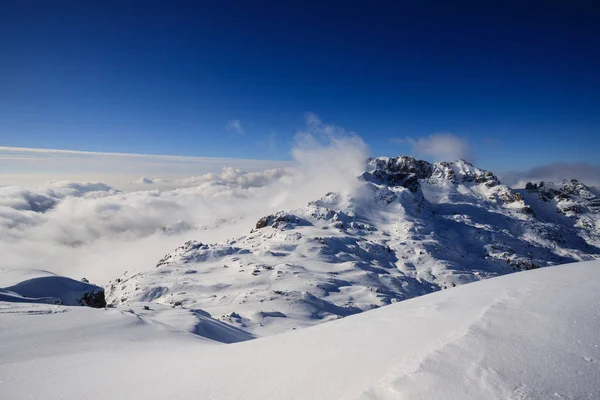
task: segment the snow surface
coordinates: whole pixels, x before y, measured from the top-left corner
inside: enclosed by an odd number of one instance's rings
[[[265,336],[314,325],[454,286],[528,269],[600,258],[600,200],[578,181],[567,181],[560,185],[545,185],[542,189],[514,190],[500,183],[495,175],[463,161],[432,163],[408,157],[370,159],[360,185],[351,192],[329,194],[301,208],[283,211],[263,217],[247,235],[216,243],[189,241],[159,261],[156,267],[139,273],[131,272],[111,281],[106,288],[108,301],[118,306],[130,307],[143,303],[182,307],[192,316],[198,309],[256,336]],[[178,329],[190,331],[190,321],[179,327],[176,320],[170,319]]]
[[[41,270],[13,269],[0,268],[0,301],[13,302],[43,303],[67,305],[73,306],[80,305],[93,305],[91,304],[86,304],[85,297],[95,295],[95,299],[88,298],[88,301],[94,300],[97,301],[104,297],[102,288],[87,282],[78,281],[65,277],[56,275],[48,271]],[[101,306],[106,306],[105,301]]]
[[[83,202],[98,211],[102,221],[110,218],[127,234],[137,220],[141,230],[161,228],[157,238],[178,240],[180,234],[205,231],[211,242],[189,241],[140,273],[134,266],[106,287],[111,308],[99,310],[58,306],[54,304],[81,304],[81,296],[96,286],[37,270],[0,270],[0,399],[39,398],[215,398],[344,398],[378,399],[599,398],[598,331],[599,296],[593,291],[599,280],[600,261],[537,270],[459,288],[455,286],[525,270],[600,258],[600,200],[595,189],[573,180],[560,183],[530,184],[518,191],[501,184],[497,177],[464,161],[432,163],[408,157],[370,159],[359,180],[315,188],[290,202],[273,187],[262,194],[266,202],[282,205],[283,211],[264,216],[248,234],[219,242],[218,230],[228,231],[238,222],[234,214],[201,226],[170,212],[148,225],[147,213],[133,219],[114,217],[119,203],[99,207],[93,203],[117,196],[102,184],[59,185],[44,195],[21,191],[9,197],[6,225],[12,241],[35,237],[14,222],[25,216],[39,219],[69,201]],[[86,251],[78,231],[97,234],[85,212],[76,223],[61,221],[65,244]],[[272,181],[268,174],[245,174],[231,168],[221,178],[251,189]],[[323,188],[336,190],[298,209],[298,201]],[[144,247],[145,258],[133,247],[127,251],[146,263],[156,249]],[[198,190],[187,191],[188,205],[198,205]],[[147,210],[148,195],[130,194]],[[111,250],[125,260],[122,246]],[[27,247],[28,256],[36,248],[34,239]],[[230,211],[232,202],[220,205]]]
[[[512,274],[434,293],[310,328],[240,343],[226,345],[178,331],[130,312],[39,304],[0,303],[0,398],[7,399],[318,399],[600,399],[600,261],[590,261]]]

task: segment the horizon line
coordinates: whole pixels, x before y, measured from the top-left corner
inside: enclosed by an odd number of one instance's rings
[[[170,155],[160,154],[113,152],[105,152],[81,150],[57,149],[25,147],[0,146],[0,153],[4,152],[27,153],[33,153],[46,154],[50,153],[59,154],[108,156],[115,157],[146,157],[161,158],[170,160],[183,159],[191,160],[220,161],[232,160],[251,161],[265,161],[283,163],[290,163],[291,160],[257,159],[228,157],[198,156]],[[1,153],[0,158],[2,158]]]

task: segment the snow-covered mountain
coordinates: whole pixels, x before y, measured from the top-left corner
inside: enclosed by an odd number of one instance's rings
[[[457,400],[506,399],[600,399],[600,290],[600,261],[592,261],[513,274],[435,293],[307,329],[229,345],[177,331],[139,315],[115,309],[97,309],[39,304],[0,304],[0,398],[13,400],[28,399],[220,399],[351,399],[374,400],[397,399]]]
[[[163,258],[153,270],[117,278],[106,287],[108,301],[114,305],[157,303],[177,307],[191,315],[202,309],[215,318],[258,336],[266,335],[317,324],[432,292],[487,278],[550,265],[600,258],[600,200],[591,188],[574,180],[556,184],[530,184],[524,189],[515,190],[503,185],[493,173],[479,169],[464,161],[432,163],[407,157],[369,159],[358,189],[348,193],[330,193],[300,209],[282,211],[260,219],[248,235],[218,243],[188,242]]]

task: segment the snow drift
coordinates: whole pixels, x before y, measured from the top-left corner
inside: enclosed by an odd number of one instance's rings
[[[36,270],[18,270],[0,269],[0,301],[11,302],[43,303],[73,306],[86,306],[100,308],[107,306],[103,289],[86,281],[78,281],[65,277],[56,275],[48,271]]]
[[[146,323],[135,315],[114,310],[100,310],[44,305],[18,305],[0,302],[0,397],[14,400],[55,398],[74,399],[163,399],[167,398],[236,399],[458,399],[600,399],[600,290],[600,261],[591,261],[518,273],[438,292],[307,329],[231,345],[217,345],[211,341],[171,330],[163,325]]]

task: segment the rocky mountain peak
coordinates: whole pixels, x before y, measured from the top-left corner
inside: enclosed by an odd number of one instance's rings
[[[588,211],[592,213],[600,213],[600,199],[590,187],[575,179],[565,180],[558,184],[551,182],[543,182],[536,183],[532,182],[528,182],[525,188],[528,193],[537,195],[537,197],[547,203],[555,202],[557,212],[570,216],[579,215]]]
[[[440,183],[446,181],[454,183],[467,183],[484,184],[488,187],[498,186],[500,182],[497,177],[491,172],[474,167],[470,162],[461,159],[453,162],[446,161],[433,163],[408,156],[401,156],[397,157],[381,157],[368,159],[367,170],[361,177],[366,181],[389,186],[401,186],[416,192],[419,186],[419,180],[423,180],[429,183]]]
[[[418,189],[418,180],[430,177],[433,169],[433,165],[427,161],[419,160],[409,156],[402,156],[398,157],[381,157],[369,159],[367,163],[367,170],[362,174],[362,178],[366,181],[391,186],[400,186],[405,187],[414,192]]]

